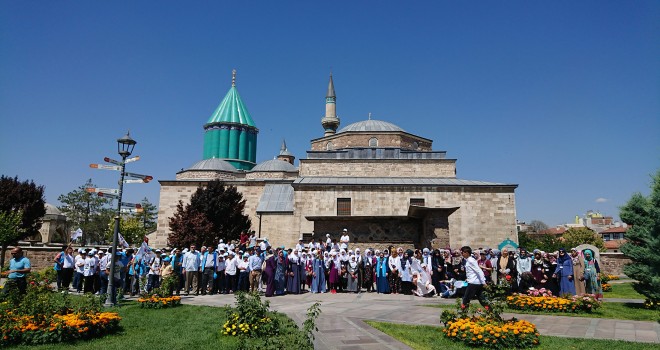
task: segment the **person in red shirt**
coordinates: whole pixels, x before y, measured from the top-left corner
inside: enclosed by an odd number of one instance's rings
[[[239,237],[239,246],[241,251],[246,251],[247,243],[249,239],[249,238],[248,234],[244,231],[242,231]]]

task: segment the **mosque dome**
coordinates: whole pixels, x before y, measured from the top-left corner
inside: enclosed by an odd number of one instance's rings
[[[236,168],[226,161],[218,158],[212,158],[208,159],[202,160],[198,162],[191,166],[188,170],[203,170],[216,171],[237,172]]]
[[[51,204],[47,203],[45,203],[46,215],[63,215],[61,211],[55,206]]]
[[[261,163],[255,166],[251,171],[254,172],[293,172],[298,171],[296,167],[288,162],[282,160],[276,159],[271,159],[273,160],[268,160]]]
[[[406,132],[398,126],[388,122],[384,121],[370,119],[368,120],[362,121],[350,124],[339,130],[338,133],[347,132],[397,132]]]

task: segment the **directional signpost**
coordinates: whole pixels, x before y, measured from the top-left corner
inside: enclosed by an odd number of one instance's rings
[[[117,249],[120,223],[120,215],[123,213],[135,213],[144,211],[140,204],[134,203],[122,202],[123,186],[124,183],[147,183],[153,180],[153,176],[125,172],[126,163],[134,162],[140,159],[139,155],[128,159],[133,151],[134,147],[137,142],[131,138],[128,132],[124,137],[117,139],[118,147],[118,153],[122,158],[121,162],[105,156],[104,161],[113,165],[101,164],[89,164],[90,168],[106,170],[120,171],[119,189],[103,188],[87,188],[86,191],[90,193],[95,193],[100,197],[111,199],[117,199],[117,214],[115,218],[115,223],[112,248],[112,254],[108,284],[108,298],[105,304],[107,306],[111,306],[116,304],[115,281],[113,277],[115,274],[115,267],[117,256],[115,253]],[[125,180],[124,177],[129,177],[134,179]]]

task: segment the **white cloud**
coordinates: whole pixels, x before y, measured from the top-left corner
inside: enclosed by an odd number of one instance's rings
[[[597,203],[604,203],[608,201],[608,199],[601,197],[598,198],[594,201]]]

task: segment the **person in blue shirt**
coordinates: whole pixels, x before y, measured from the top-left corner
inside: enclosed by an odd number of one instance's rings
[[[8,273],[8,280],[5,287],[5,293],[9,292],[12,288],[17,288],[21,294],[25,294],[27,286],[26,278],[26,274],[31,271],[31,265],[29,259],[23,256],[23,252],[20,247],[16,247],[11,251],[12,259],[11,258]]]

